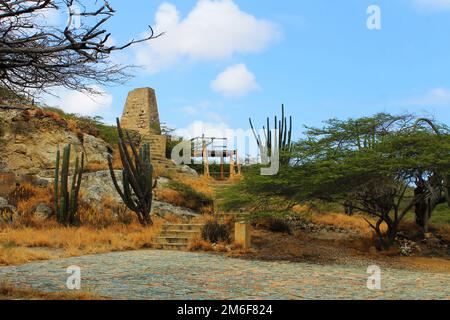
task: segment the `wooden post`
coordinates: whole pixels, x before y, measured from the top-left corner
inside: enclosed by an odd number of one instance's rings
[[[220,179],[223,180],[224,180],[224,156],[222,152],[220,163]]]
[[[236,159],[237,175],[240,176],[241,174],[241,164],[239,163],[238,152],[236,149]]]
[[[230,178],[234,177],[235,175],[235,168],[234,155],[232,152],[230,155]]]
[[[206,146],[206,143],[204,139],[204,135],[203,134],[202,141],[202,153],[204,168],[204,176],[209,177],[210,177],[209,163],[208,154]]]
[[[235,225],[235,243],[239,245],[241,245],[244,250],[249,249],[251,246],[251,240],[250,227],[249,223],[245,222],[236,222]]]

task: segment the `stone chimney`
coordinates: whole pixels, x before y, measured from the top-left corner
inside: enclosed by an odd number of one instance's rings
[[[139,132],[142,134],[148,134],[161,135],[161,130],[156,96],[154,88],[140,88],[129,92],[123,114],[121,120],[121,124],[124,129],[134,130]]]
[[[151,88],[140,88],[129,92],[123,114],[121,120],[121,124],[122,128],[139,132],[143,143],[148,143],[150,146],[151,156],[153,163],[167,163],[166,154],[166,137],[161,135],[161,129],[155,90]]]

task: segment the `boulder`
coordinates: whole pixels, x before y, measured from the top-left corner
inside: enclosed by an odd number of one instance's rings
[[[46,219],[47,219],[52,216],[53,212],[53,211],[50,207],[43,203],[40,203],[36,208],[34,215],[39,218]]]
[[[84,199],[92,202],[100,203],[104,197],[108,197],[115,201],[119,203],[123,202],[118,193],[112,181],[109,170],[99,171],[90,173],[86,173],[83,175],[82,188],[82,192]],[[163,177],[157,177],[157,188],[164,188],[170,183],[170,179]],[[115,174],[119,184],[122,188],[122,174],[121,170],[115,170]]]
[[[83,197],[84,199],[89,201],[94,202],[99,204],[104,198],[108,197],[112,199],[117,202],[121,203],[122,200],[117,192],[112,180],[109,170],[106,170],[83,174],[82,187],[81,186]],[[115,174],[118,180],[119,185],[122,187],[122,174],[120,170],[116,170]]]
[[[5,170],[9,170],[17,175],[40,175],[45,177],[44,173],[52,175],[55,164],[56,152],[64,146],[70,143],[73,147],[71,155],[71,162],[74,162],[77,154],[83,151],[85,152],[87,162],[106,163],[110,148],[108,144],[99,138],[84,133],[81,140],[79,136],[68,128],[64,121],[59,121],[49,117],[41,118],[32,116],[24,117],[22,111],[14,110],[4,110],[0,109],[0,127],[2,127],[4,132],[0,139],[0,153],[2,156],[2,163],[7,165]]]
[[[47,179],[40,178],[36,179],[35,184],[35,185],[41,188],[47,188],[50,184],[50,183]]]
[[[183,218],[192,218],[200,215],[199,213],[186,208],[178,207],[168,203],[164,202],[157,201],[153,201],[152,206],[152,212],[157,215],[161,217],[163,217],[168,214],[173,214],[179,216]]]
[[[197,172],[193,169],[190,167],[186,165],[179,165],[181,166],[177,166],[177,171],[180,173],[190,176],[194,178],[198,178],[199,176]]]
[[[170,183],[171,180],[169,178],[163,177],[158,177],[157,179],[157,183],[156,188],[159,189],[163,189],[167,187]]]

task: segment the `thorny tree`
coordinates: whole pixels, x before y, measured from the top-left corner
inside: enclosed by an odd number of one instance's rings
[[[308,128],[305,138],[296,143],[294,156],[297,161],[290,166],[282,168],[276,178],[254,175],[245,177],[244,187],[247,192],[264,196],[279,196],[299,202],[321,200],[335,203],[350,204],[354,210],[362,212],[371,217],[371,221],[367,220],[377,236],[376,243],[379,249],[385,249],[392,245],[402,221],[409,212],[415,211],[418,223],[424,228],[424,234],[428,231],[426,227],[432,212],[437,205],[446,201],[450,204],[449,190],[450,170],[450,132],[447,127],[429,120],[425,122],[432,125],[440,134],[436,134],[426,126],[423,119],[418,120],[412,115],[393,116],[388,114],[377,114],[376,116],[342,121],[335,119],[327,121],[325,126],[320,128]]]
[[[112,52],[122,50],[134,44],[150,40],[158,37],[162,34],[155,35],[151,27],[147,37],[129,42],[120,46],[112,45],[110,40],[111,34],[105,28],[105,24],[114,16],[115,11],[106,0],[27,0],[0,0],[0,86],[4,86],[16,93],[22,93],[26,91],[32,94],[47,92],[48,88],[59,86],[74,90],[90,93],[99,93],[92,84],[103,85],[107,84],[122,83],[130,77],[127,67],[112,63],[110,57]],[[67,17],[67,24],[60,26],[53,26],[46,19],[50,13]]]

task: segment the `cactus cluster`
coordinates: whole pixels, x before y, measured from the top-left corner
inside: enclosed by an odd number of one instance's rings
[[[108,157],[108,163],[111,175],[115,188],[125,204],[129,209],[137,214],[139,222],[143,225],[152,225],[151,212],[153,194],[153,190],[156,186],[156,180],[153,182],[153,167],[150,156],[150,148],[148,144],[144,144],[139,150],[136,149],[128,132],[126,132],[127,141],[125,141],[125,137],[118,118],[117,118],[118,142],[120,156],[123,168],[122,173],[123,188],[121,188],[117,180],[114,170],[111,156]],[[133,157],[130,154],[129,149],[130,147]]]
[[[69,188],[69,170],[71,146],[70,144],[63,149],[61,171],[60,170],[60,162],[61,154],[59,150],[57,150],[54,183],[54,204],[58,222],[65,225],[75,225],[79,223],[79,220],[77,215],[78,205],[78,200],[84,166],[84,153],[81,153],[81,163],[79,157],[76,158],[75,166],[70,189]]]
[[[292,116],[289,117],[289,125],[285,113],[284,105],[282,105],[282,112],[281,119],[278,120],[277,116],[275,116],[274,121],[274,136],[272,133],[270,126],[270,120],[267,116],[267,122],[266,126],[263,126],[264,136],[264,142],[260,135],[256,131],[253,125],[251,118],[249,118],[249,122],[259,148],[262,155],[265,152],[269,154],[269,155],[273,153],[273,151],[280,151],[280,159],[282,163],[289,163],[290,157],[290,153],[292,150]]]

